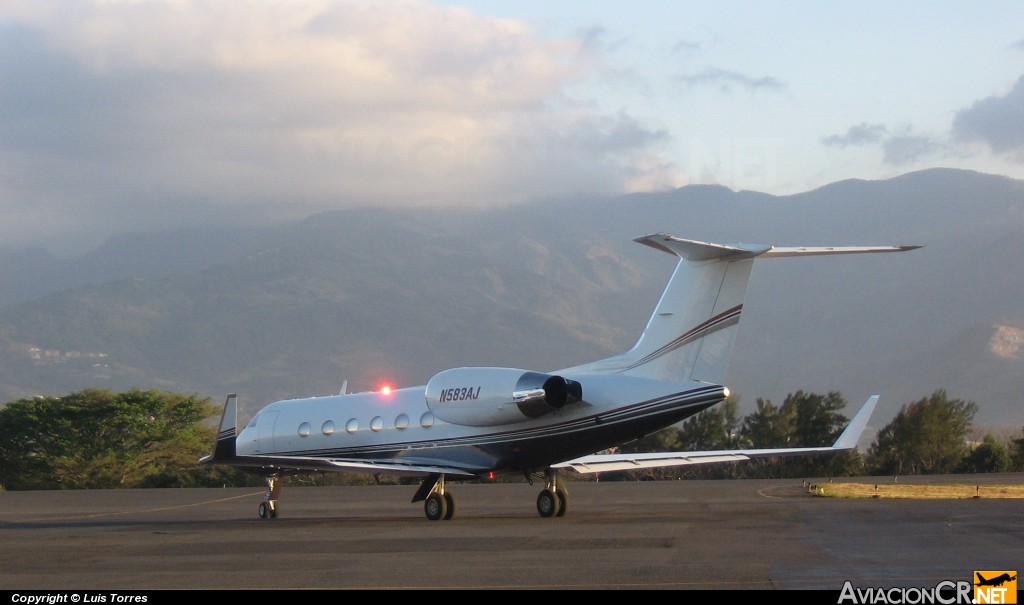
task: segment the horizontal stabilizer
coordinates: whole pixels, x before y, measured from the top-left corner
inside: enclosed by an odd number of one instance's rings
[[[773,247],[762,255],[766,258],[777,257],[809,256],[826,255],[895,252],[911,251],[923,247],[919,245],[898,245],[896,246],[861,246],[839,247]]]
[[[744,258],[763,257],[761,258],[876,253],[909,251],[922,247],[918,245],[875,246],[838,246],[816,247],[807,246],[785,247],[743,243],[721,244],[685,239],[663,233],[658,233],[636,238],[634,241],[693,262],[699,262],[713,260],[738,260]]]

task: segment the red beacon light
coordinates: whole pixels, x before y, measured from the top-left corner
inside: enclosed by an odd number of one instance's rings
[[[387,396],[391,395],[392,391],[392,389],[390,385],[385,385],[381,388],[380,392],[384,395]]]

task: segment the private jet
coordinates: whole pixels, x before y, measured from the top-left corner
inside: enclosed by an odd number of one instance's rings
[[[674,270],[639,339],[626,353],[557,371],[499,367],[459,367],[438,372],[425,385],[368,392],[349,393],[284,400],[262,407],[239,432],[237,396],[227,395],[213,451],[198,462],[205,464],[234,466],[266,478],[267,492],[258,509],[259,518],[274,519],[285,476],[314,472],[344,472],[421,478],[411,502],[422,502],[428,520],[450,520],[456,515],[457,502],[447,483],[506,474],[522,474],[531,485],[536,478],[544,484],[535,503],[540,517],[564,517],[570,505],[563,471],[582,474],[683,465],[733,462],[763,457],[828,454],[855,449],[879,397],[870,396],[833,445],[819,447],[615,454],[616,447],[680,422],[729,398],[726,373],[754,260],[801,256],[901,252],[920,246],[784,247],[756,244],[715,244],[658,233],[636,238],[636,242],[678,258]]]

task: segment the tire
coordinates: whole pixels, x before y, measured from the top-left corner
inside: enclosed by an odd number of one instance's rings
[[[451,520],[456,514],[457,508],[457,504],[455,498],[451,492],[445,492],[444,497],[446,504],[447,509],[444,516],[444,520]]]
[[[265,502],[260,502],[258,509],[258,515],[260,519],[265,519],[269,518],[269,514],[270,510],[268,504]]]
[[[550,490],[544,489],[539,493],[537,500],[537,510],[541,517],[549,518],[558,515],[560,508],[560,500],[557,495]]]
[[[426,515],[429,520],[434,521],[442,520],[446,517],[448,510],[447,501],[445,497],[435,492],[430,494],[426,499],[424,505],[424,510]]]
[[[563,517],[566,513],[568,509],[569,503],[569,495],[567,491],[563,488],[559,488],[556,492],[559,502],[559,506],[558,510],[556,514],[557,517]]]

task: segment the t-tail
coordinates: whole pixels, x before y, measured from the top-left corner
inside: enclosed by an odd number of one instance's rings
[[[724,383],[743,307],[743,301],[755,258],[907,251],[920,246],[802,247],[780,247],[756,244],[719,244],[683,239],[667,234],[658,233],[638,238],[634,241],[678,257],[678,263],[654,311],[636,344],[626,353],[573,369],[577,371],[612,372],[635,376],[675,381],[696,380],[718,384]]]

